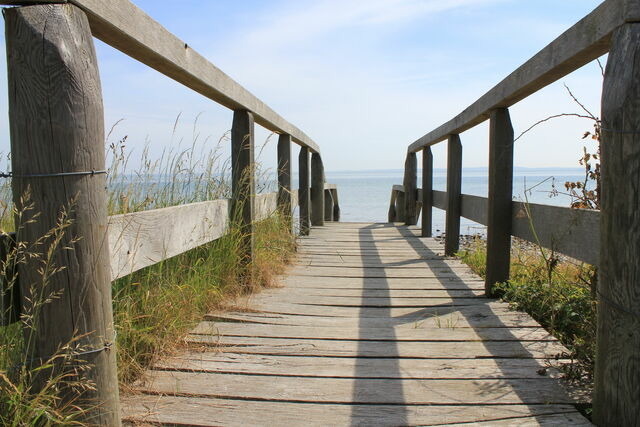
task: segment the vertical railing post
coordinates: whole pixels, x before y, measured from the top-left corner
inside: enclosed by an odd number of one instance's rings
[[[595,358],[594,423],[600,426],[626,426],[637,425],[640,419],[640,405],[637,400],[640,387],[640,272],[640,133],[640,34],[640,23],[627,23],[614,32],[605,75],[602,98],[601,184],[600,255],[599,276],[597,285],[598,305],[597,334],[597,348]]]
[[[319,153],[313,153],[311,160],[311,222],[313,226],[324,226],[324,185],[325,181],[324,170],[322,159]]]
[[[254,173],[254,118],[251,112],[244,110],[235,110],[233,116],[231,135],[232,187],[231,209],[232,219],[239,227],[242,241],[241,246],[241,256],[245,265],[249,264],[252,259],[254,251],[254,235],[253,231],[255,182]]]
[[[512,204],[514,134],[508,109],[504,108],[492,110],[490,118],[489,159],[488,195],[487,238],[487,249],[485,287],[485,293],[489,296],[494,296],[494,284],[509,280],[511,240]]]
[[[27,368],[52,362],[52,368],[38,371],[29,393],[38,393],[50,375],[63,375],[67,377],[59,385],[63,401],[71,401],[83,409],[83,420],[91,425],[120,425],[115,339],[112,310],[110,259],[107,242],[107,206],[104,137],[104,116],[99,73],[92,35],[87,18],[80,9],[70,4],[55,4],[5,9],[9,94],[9,107],[13,180],[13,198],[17,211],[27,209],[17,227],[17,239],[35,252],[18,266],[24,313],[33,326],[25,328]],[[65,381],[85,381],[94,382],[95,387],[84,389],[64,385]],[[49,358],[62,351],[69,354],[70,362]],[[59,270],[49,277],[42,276],[46,265]],[[61,226],[58,220],[66,213],[69,223]],[[56,233],[48,238],[43,237],[54,228]],[[86,370],[78,370],[78,364],[86,365]],[[88,352],[81,356],[73,356],[78,351]],[[56,236],[63,236],[56,245]],[[46,253],[53,249],[50,259]],[[27,221],[36,215],[38,219]]]
[[[447,183],[447,196],[445,250],[445,255],[452,256],[459,250],[460,228],[461,196],[462,164],[462,147],[459,135],[455,134],[448,137]]]
[[[291,220],[292,209],[291,196],[291,136],[287,134],[280,134],[278,141],[277,152],[278,164],[277,168],[278,182],[278,208],[285,219],[290,222]]]
[[[405,225],[413,225],[417,224],[417,157],[415,152],[408,152],[406,157],[403,184],[405,193],[405,197],[404,201],[405,205]]]
[[[298,194],[299,204],[300,228],[300,234],[305,236],[309,234],[310,228],[310,209],[311,205],[310,198],[310,174],[309,151],[308,147],[301,147],[299,154],[299,190]]]
[[[338,190],[339,189],[335,188],[331,190],[333,205],[333,221],[338,222],[340,221],[340,208],[338,194]]]
[[[432,218],[433,196],[432,190],[433,184],[433,157],[430,145],[429,146],[423,149],[422,166],[422,221],[421,225],[422,227],[422,237],[432,237]]]
[[[324,191],[325,195],[324,202],[324,220],[329,222],[333,221],[334,207],[333,195],[330,189],[325,189]]]

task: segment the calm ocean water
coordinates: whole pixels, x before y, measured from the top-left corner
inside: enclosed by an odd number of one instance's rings
[[[364,222],[386,222],[392,185],[402,184],[403,174],[402,170],[386,170],[384,171],[358,171],[326,172],[327,183],[337,184],[341,210],[341,221]],[[570,206],[570,196],[560,194],[551,197],[554,185],[560,193],[564,192],[564,182],[584,179],[584,172],[578,168],[554,169],[539,169],[516,168],[514,172],[514,200],[525,200],[525,189],[528,189],[526,196],[529,202],[562,206]],[[462,193],[487,197],[488,188],[487,168],[471,168],[463,170]],[[446,191],[446,170],[434,170],[434,189]],[[462,217],[461,222],[461,233],[481,232],[485,228]],[[434,208],[433,213],[434,232],[444,230],[444,211]],[[294,188],[297,188],[297,182],[293,182]],[[418,179],[419,184],[421,179],[419,174]]]

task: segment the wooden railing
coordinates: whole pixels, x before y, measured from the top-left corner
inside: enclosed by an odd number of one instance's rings
[[[403,220],[408,224],[417,224],[417,201],[422,201],[422,236],[431,236],[431,208],[436,207],[446,210],[445,252],[452,255],[458,248],[461,215],[487,226],[486,294],[494,295],[494,283],[509,280],[511,236],[534,240],[576,258],[598,266],[598,326],[594,404],[594,420],[600,425],[635,425],[640,417],[640,406],[632,390],[640,390],[640,310],[640,290],[637,279],[640,275],[640,212],[638,208],[640,194],[640,61],[640,0],[608,0],[564,33],[457,116],[409,145],[403,186],[393,189],[389,221]],[[604,79],[601,122],[602,210],[597,212],[514,202],[512,198],[514,136],[508,109],[512,105],[607,52],[609,56]],[[461,194],[462,150],[460,134],[486,120],[490,120],[488,198]],[[448,140],[447,193],[433,191],[433,159],[430,146]],[[422,193],[417,191],[417,154],[418,150],[423,152]]]
[[[320,225],[339,218],[337,187],[325,185],[324,167],[318,146],[313,140],[127,0],[3,0],[0,4],[23,6],[5,9],[14,203],[20,210],[28,205],[20,198],[27,193],[38,220],[20,224],[16,240],[30,245],[57,225],[61,212],[66,211],[73,220],[59,246],[73,248],[55,255],[54,262],[61,270],[49,279],[46,291],[58,296],[41,307],[34,330],[35,336],[28,347],[26,361],[44,361],[69,342],[83,346],[83,359],[92,367],[86,374],[95,382],[95,390],[86,390],[81,397],[86,404],[86,419],[91,424],[114,426],[120,424],[115,353],[112,349],[115,338],[111,302],[111,280],[125,275],[216,239],[225,234],[232,216],[244,232],[243,251],[247,262],[253,255],[253,224],[278,210],[291,218],[293,206],[300,205],[300,234],[308,234],[311,225]],[[107,217],[104,142],[104,116],[98,67],[92,35],[202,95],[232,110],[231,142],[232,196],[230,200],[218,200]],[[254,122],[278,134],[278,193],[255,195]],[[23,309],[39,292],[41,267],[36,260],[17,266]],[[298,191],[291,189],[291,142],[301,146],[299,158],[300,184]]]

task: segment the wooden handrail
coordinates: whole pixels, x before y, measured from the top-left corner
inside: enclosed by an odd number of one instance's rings
[[[636,0],[606,0],[592,12],[561,35],[454,118],[418,139],[408,147],[408,152],[417,152],[428,146],[446,140],[450,134],[459,134],[487,120],[492,109],[509,107],[608,52],[612,33],[617,28],[627,22],[640,22],[640,6]]]

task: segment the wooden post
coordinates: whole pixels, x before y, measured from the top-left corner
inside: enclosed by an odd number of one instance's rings
[[[494,284],[509,280],[511,239],[513,170],[513,156],[514,134],[508,109],[500,108],[492,111],[490,117],[489,165],[488,194],[487,239],[487,248],[485,290],[486,296],[494,296]]]
[[[331,191],[333,203],[333,221],[338,222],[340,221],[340,210],[338,194],[338,190],[339,189],[335,188],[331,190]]]
[[[404,190],[402,191],[398,191],[396,197],[396,212],[395,221],[400,222],[405,222],[406,218],[406,213],[405,194]]]
[[[405,192],[405,197],[404,201],[405,205],[405,225],[413,225],[417,224],[417,157],[415,152],[408,152],[406,158],[403,184]]]
[[[311,160],[311,222],[313,226],[324,226],[324,184],[325,182],[323,162],[319,153],[313,153]]]
[[[232,188],[231,209],[232,219],[240,228],[242,243],[242,253],[243,263],[248,264],[252,261],[254,250],[254,242],[253,223],[254,215],[253,210],[255,189],[254,172],[254,118],[251,112],[243,110],[234,111],[231,133]]]
[[[614,32],[605,75],[602,99],[602,133],[601,150],[602,180],[600,230],[600,259],[598,287],[598,311],[594,401],[594,423],[601,426],[626,426],[637,425],[640,418],[640,405],[638,401],[640,386],[640,287],[638,280],[640,274],[640,187],[640,84],[640,23],[627,23]]]
[[[333,221],[334,206],[333,197],[333,196],[330,189],[325,189],[324,191],[325,195],[324,204],[324,220],[327,221]]]
[[[422,237],[432,237],[432,214],[433,198],[432,194],[433,184],[433,157],[430,145],[429,146],[424,148],[423,152],[422,171]]]
[[[392,223],[397,221],[397,211],[396,207],[398,192],[395,188],[392,188],[389,207],[388,214],[388,223]]]
[[[299,154],[299,190],[298,194],[299,202],[300,230],[300,235],[308,235],[310,230],[310,187],[309,183],[310,177],[309,151],[307,147],[301,147]]]
[[[291,136],[287,134],[280,134],[278,141],[277,153],[278,161],[278,167],[277,171],[278,177],[278,207],[283,216],[290,219],[292,213],[291,194]]]
[[[455,134],[448,137],[447,183],[447,198],[446,221],[445,255],[452,256],[459,250],[460,222],[461,202],[462,157],[462,147],[459,135]]]
[[[5,9],[9,91],[9,105],[14,203],[19,211],[31,203],[34,209],[24,212],[23,220],[38,215],[34,222],[17,224],[17,240],[29,246],[56,227],[63,211],[72,222],[65,230],[58,246],[51,237],[32,251],[39,255],[18,266],[24,314],[35,315],[33,329],[25,328],[28,365],[39,366],[67,344],[71,367],[54,362],[54,369],[40,371],[30,392],[37,392],[49,375],[66,373],[70,381],[87,379],[95,383],[95,389],[82,391],[60,384],[63,399],[72,400],[86,411],[82,420],[92,425],[120,425],[115,339],[112,310],[110,260],[106,236],[107,226],[106,179],[104,145],[104,118],[100,80],[93,40],[87,17],[80,9],[70,4],[55,4]],[[57,248],[50,260],[60,270],[44,281],[41,270],[46,252],[51,247]],[[52,299],[34,310],[34,303],[53,295]],[[79,374],[78,365],[84,365],[89,369]],[[78,351],[93,351],[81,356],[73,356]],[[21,201],[25,194],[30,195],[27,204]]]

